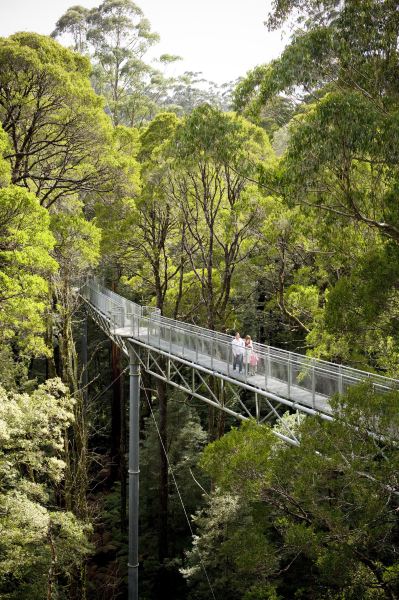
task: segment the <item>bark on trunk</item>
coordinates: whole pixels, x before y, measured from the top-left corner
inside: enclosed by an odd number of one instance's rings
[[[111,342],[111,366],[112,388],[111,421],[111,428],[110,451],[111,455],[110,476],[110,484],[121,479],[121,443],[122,439],[121,432],[122,423],[121,416],[122,397],[123,393],[121,359],[121,351],[115,343]]]

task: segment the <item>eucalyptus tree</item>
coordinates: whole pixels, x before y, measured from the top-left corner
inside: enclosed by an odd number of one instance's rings
[[[258,168],[261,161],[271,167],[274,160],[274,154],[265,132],[240,117],[222,112],[207,105],[198,108],[180,124],[170,151],[175,165],[169,192],[179,207],[187,231],[184,247],[188,259],[189,269],[200,292],[200,311],[203,311],[204,324],[211,329],[226,328],[231,307],[230,303],[233,286],[241,283],[234,278],[239,267],[257,251],[260,241],[260,229],[264,215],[263,198],[256,184]]]
[[[123,147],[136,156],[141,168],[141,181],[136,180],[135,194],[130,197],[122,194],[111,203],[98,202],[96,206],[96,222],[103,229],[102,242],[103,263],[106,267],[115,265],[119,279],[122,275],[134,291],[137,297],[143,304],[153,302],[163,313],[165,302],[165,298],[171,281],[179,275],[181,256],[178,250],[181,231],[178,208],[174,206],[172,200],[167,192],[170,175],[170,169],[165,152],[165,145],[173,139],[178,120],[174,113],[160,113],[138,134],[126,128]],[[126,140],[129,135],[130,143],[126,145]]]
[[[41,204],[52,213],[52,222],[60,233],[60,222],[63,218],[62,236],[79,244],[78,223],[82,226],[82,240],[86,235],[82,201],[88,205],[95,198],[107,198],[116,193],[127,193],[131,191],[134,166],[124,158],[109,120],[103,110],[103,101],[92,91],[89,79],[90,65],[87,59],[64,48],[51,39],[34,34],[22,33],[0,41],[0,61],[2,66],[0,78],[0,117],[7,140],[4,157],[10,167],[12,184],[33,193]],[[84,267],[82,260],[75,260],[76,256],[71,254],[67,277],[69,288]],[[66,253],[57,257],[63,262],[62,272],[65,276]],[[67,236],[65,228],[67,222],[71,229]],[[65,315],[72,315],[71,310],[66,310]],[[68,378],[69,385],[73,379]]]
[[[84,7],[79,5],[75,5],[70,7],[62,17],[57,21],[55,30],[52,32],[51,36],[55,38],[64,35],[71,35],[73,40],[73,50],[82,54],[86,53],[88,49],[87,39],[88,27],[87,19],[90,11]]]
[[[138,158],[141,163],[142,179],[141,193],[134,198],[121,197],[110,205],[99,204],[97,208],[97,223],[104,229],[102,245],[108,261],[116,265],[119,273],[133,290],[136,296],[143,304],[153,302],[163,313],[165,306],[165,298],[168,290],[174,279],[181,278],[184,259],[182,252],[180,238],[181,232],[179,214],[166,191],[169,178],[169,166],[163,152],[163,148],[166,142],[173,138],[177,123],[177,118],[173,113],[165,114],[160,113],[146,128],[141,131]],[[160,420],[159,426],[161,439],[159,444],[160,470],[159,500],[160,506],[158,553],[161,564],[168,555],[168,466],[164,448],[168,447],[167,432],[167,392],[165,383],[157,379],[157,390]],[[175,311],[180,302],[177,297]]]
[[[109,180],[111,172],[105,149],[110,140],[110,130],[107,118],[103,111],[102,101],[91,89],[89,79],[90,65],[87,59],[68,50],[46,37],[28,33],[20,33],[0,41],[0,121],[10,140],[9,149],[5,157],[11,164],[11,183],[27,188],[38,197],[42,205],[48,208],[54,205],[58,200],[72,197],[77,193],[84,194],[111,191]]]
[[[48,308],[47,303],[49,287],[48,280],[57,270],[58,264],[51,255],[55,244],[55,240],[50,229],[50,219],[46,210],[39,205],[37,200],[32,194],[15,186],[11,186],[0,189],[0,217],[1,221],[0,234],[0,336],[2,343],[11,343],[15,345],[15,349],[37,357],[49,351],[44,341],[45,331],[45,318]]]
[[[91,89],[89,78],[90,65],[87,59],[64,48],[51,39],[34,34],[22,33],[0,41],[0,61],[2,66],[0,78],[0,119],[8,139],[4,157],[10,166],[12,184],[33,193],[41,204],[51,212],[53,225],[64,238],[68,237],[65,229],[66,223],[70,225],[70,239],[78,244],[78,222],[84,230],[85,225],[82,210],[82,199],[87,203],[94,196],[104,198],[124,186],[129,187],[130,170],[119,157],[111,125],[103,110],[102,100]],[[83,267],[82,261],[77,261],[71,256],[67,281],[69,288]],[[58,256],[63,264],[62,270],[65,275],[66,253]],[[72,312],[64,306],[65,317],[69,320]],[[65,222],[60,230],[60,220]],[[72,383],[73,378],[68,378],[68,384]],[[118,185],[114,182],[118,174]],[[82,231],[82,239],[87,235]]]
[[[204,78],[201,72],[186,71],[181,75],[171,80],[167,96],[163,101],[163,105],[165,109],[172,110],[180,116],[191,113],[196,108],[206,103],[211,105],[221,110],[226,111],[231,108],[231,96],[234,82],[229,82],[219,85]]]
[[[158,35],[151,31],[151,26],[139,6],[131,0],[105,0],[99,6],[88,11],[80,6],[71,7],[58,21],[52,36],[58,37],[64,34],[73,34],[75,49],[80,51],[86,48],[93,60],[93,82],[96,92],[105,96],[107,100],[107,108],[115,125],[121,124],[132,125],[138,122],[151,108],[151,101],[146,95],[153,79],[156,75],[155,70],[143,59],[149,48],[159,39]]]
[[[15,253],[5,251],[2,277],[9,282],[9,290],[15,298],[3,306],[17,309],[13,325],[6,323],[11,311],[4,314],[3,328],[19,330],[28,344],[40,334],[45,338],[34,350],[47,356],[47,376],[60,375],[75,397],[73,425],[65,432],[65,444],[68,451],[65,485],[58,498],[83,519],[88,519],[86,496],[88,479],[87,425],[84,397],[80,386],[75,345],[73,335],[76,322],[77,297],[72,291],[80,276],[87,274],[99,261],[99,228],[88,219],[94,200],[109,201],[116,195],[131,193],[137,173],[134,161],[120,150],[124,142],[113,129],[110,121],[103,109],[103,100],[94,94],[89,81],[90,65],[88,59],[62,47],[56,41],[34,34],[19,34],[0,41],[0,58],[2,66],[0,78],[0,116],[7,138],[3,153],[10,170],[10,186],[1,191],[4,211],[10,220],[10,227],[4,226],[4,239],[14,247]],[[76,589],[76,598],[84,594],[84,565],[80,565],[81,589]],[[40,318],[46,314],[47,327],[45,333]],[[24,330],[29,323],[31,330],[29,334]],[[51,260],[47,255],[50,250],[53,256]]]
[[[290,22],[293,32],[292,38],[280,57],[268,65],[257,67],[238,87],[236,98],[238,106],[244,106],[253,101],[262,103],[279,93],[291,94],[298,99],[307,98],[308,102],[332,89],[344,91],[349,90],[357,92],[370,102],[370,106],[378,106],[381,110],[389,96],[396,96],[398,89],[394,75],[398,59],[397,45],[399,26],[396,3],[391,0],[343,0],[328,0],[321,4],[315,0],[302,1],[298,0],[276,0],[270,12],[267,24],[271,30]]]

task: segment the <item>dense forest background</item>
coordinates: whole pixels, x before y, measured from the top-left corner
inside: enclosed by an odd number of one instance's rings
[[[170,78],[167,67],[180,58],[163,54],[155,65],[146,58],[158,39],[140,8],[130,0],[105,0],[93,10],[73,5],[57,22],[51,37],[25,32],[0,40],[0,596],[2,600],[113,600],[126,598],[127,575],[126,460],[126,364],[118,349],[89,320],[75,290],[94,273],[115,290],[142,304],[157,306],[163,314],[229,333],[237,329],[258,341],[396,378],[399,374],[399,12],[396,0],[275,0],[267,24],[270,31],[286,24],[293,30],[290,42],[278,60],[258,67],[237,82],[218,87],[193,72]],[[306,600],[399,599],[399,513],[398,392],[377,395],[366,383],[333,400],[334,422],[285,414],[284,419],[302,441],[299,447],[288,446],[272,433],[275,425],[241,425],[142,373],[140,593],[141,599]],[[82,369],[82,349],[88,339],[88,369]],[[236,402],[214,384],[226,404]]]

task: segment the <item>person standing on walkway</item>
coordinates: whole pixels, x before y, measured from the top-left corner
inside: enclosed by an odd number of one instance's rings
[[[248,334],[245,337],[245,343],[244,362],[246,373],[248,374],[249,367],[250,363],[250,359],[252,352],[253,346],[251,338]]]
[[[240,333],[236,332],[235,336],[232,341],[233,366],[234,371],[238,365],[239,373],[241,373],[243,366],[243,358],[245,350],[245,345],[244,340],[240,337]]]
[[[254,350],[252,341],[251,336],[247,335],[245,338],[245,354],[244,359],[247,373],[249,372],[250,377],[256,375],[256,369],[258,358]]]

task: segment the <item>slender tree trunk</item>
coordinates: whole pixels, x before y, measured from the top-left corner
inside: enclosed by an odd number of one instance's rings
[[[128,481],[127,474],[127,462],[126,458],[127,448],[127,433],[126,424],[127,420],[126,405],[126,399],[124,381],[122,375],[121,388],[122,390],[120,408],[121,431],[120,448],[120,481],[121,487],[120,510],[120,527],[122,533],[126,533],[127,529],[127,485]]]
[[[225,422],[226,414],[223,410],[219,410],[217,416],[217,439],[220,439],[224,435],[225,431]],[[218,397],[221,405],[224,406],[225,402],[225,390],[220,379],[217,383],[218,389]]]
[[[123,389],[122,380],[121,355],[121,350],[115,343],[111,342],[111,366],[112,388],[111,423],[111,429],[110,450],[111,456],[110,479],[111,484],[121,478],[121,449],[122,437],[121,432],[122,424],[121,413]]]
[[[47,587],[47,600],[53,600],[54,596],[52,591],[56,591],[56,574],[57,556],[55,547],[52,535],[51,526],[51,521],[48,526],[47,539],[50,549],[51,560],[50,565],[48,570]]]
[[[48,348],[53,348],[53,307],[51,306],[48,311],[46,317],[46,328],[45,341]],[[57,371],[56,366],[54,348],[50,357],[46,357],[46,379],[50,379],[57,376]],[[53,295],[51,291],[49,300],[49,304],[52,305],[52,301]]]
[[[75,418],[73,426],[66,432],[65,439],[66,460],[65,479],[65,501],[67,509],[73,511],[78,518],[87,521],[88,517],[87,497],[88,481],[88,436],[84,395],[79,387],[77,355],[73,337],[73,315],[75,307],[73,292],[66,276],[55,289],[57,296],[57,303],[60,308],[59,353],[59,362],[61,378],[75,398],[74,414]],[[71,583],[69,595],[70,600],[84,600],[86,596],[86,564],[82,563],[78,569],[71,574]]]

